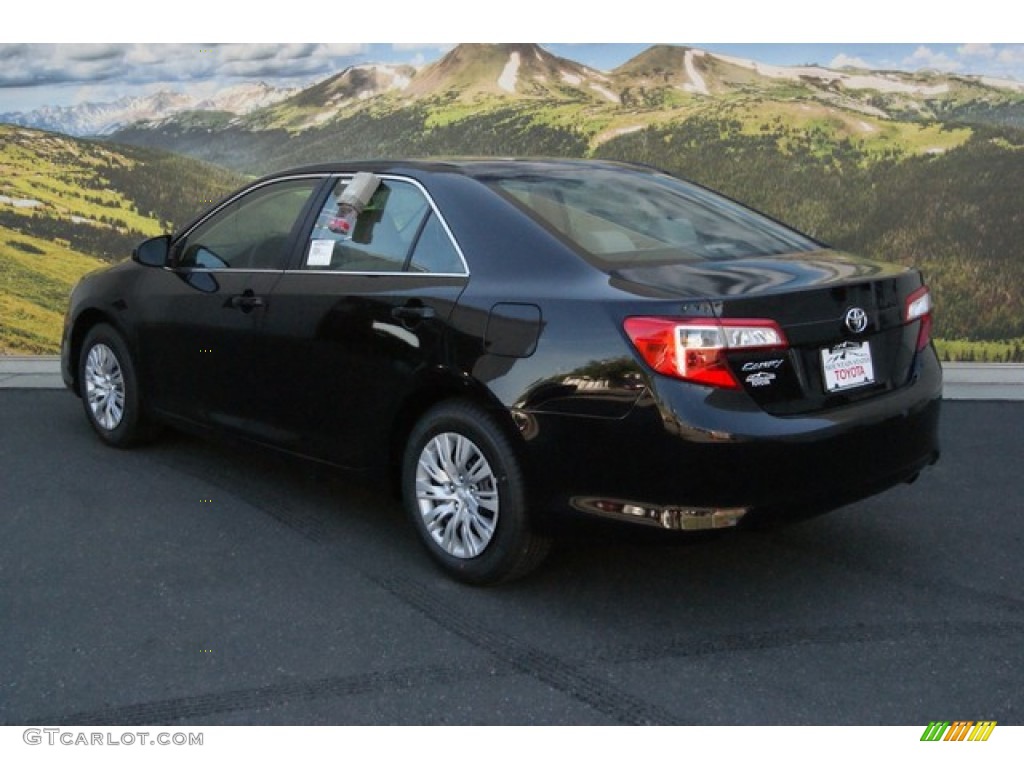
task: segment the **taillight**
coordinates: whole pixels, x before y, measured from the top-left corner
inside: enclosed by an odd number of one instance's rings
[[[726,353],[731,350],[785,349],[788,343],[782,330],[774,321],[762,319],[678,319],[658,317],[631,317],[624,321],[625,331],[646,363],[657,372],[680,379],[710,386],[737,389],[741,386],[726,362]]]
[[[906,300],[904,318],[905,322],[909,323],[920,319],[920,324],[917,342],[917,352],[927,347],[931,339],[932,317],[932,302],[930,292],[927,286],[923,286],[911,294]]]

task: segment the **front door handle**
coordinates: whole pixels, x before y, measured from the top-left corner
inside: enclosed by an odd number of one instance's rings
[[[243,294],[231,296],[226,302],[226,306],[235,309],[240,309],[243,313],[247,313],[256,308],[261,308],[265,306],[264,298],[254,295],[251,289],[247,289]]]

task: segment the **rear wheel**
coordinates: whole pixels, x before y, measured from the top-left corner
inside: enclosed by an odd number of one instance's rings
[[[403,460],[402,486],[405,507],[433,559],[445,570],[460,581],[478,584],[496,583],[521,577],[538,566],[550,549],[550,540],[532,530],[526,507],[526,494],[521,469],[509,439],[486,411],[468,402],[443,402],[426,413],[411,433]]]
[[[100,324],[92,328],[85,337],[79,361],[79,384],[84,408],[88,421],[103,441],[115,447],[129,447],[154,433],[141,412],[139,391],[135,369],[126,344],[120,335],[110,325]]]

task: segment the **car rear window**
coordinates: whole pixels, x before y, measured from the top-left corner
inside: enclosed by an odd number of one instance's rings
[[[622,169],[562,169],[542,173],[528,172],[490,177],[486,182],[518,203],[536,219],[566,239],[592,264],[607,269],[631,265],[707,260],[723,261],[821,249],[821,244],[747,208],[703,188],[663,174]]]

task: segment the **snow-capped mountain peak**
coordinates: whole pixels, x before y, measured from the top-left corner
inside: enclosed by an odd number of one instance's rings
[[[124,127],[140,121],[158,121],[188,110],[216,110],[241,115],[284,99],[299,90],[274,87],[262,82],[232,85],[207,98],[198,98],[174,91],[163,90],[144,97],[124,97],[111,102],[87,102],[70,106],[44,106],[31,111],[0,114],[0,121],[77,136],[96,135],[108,135]]]

